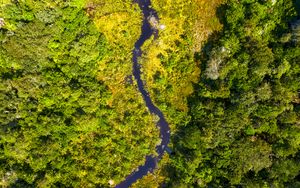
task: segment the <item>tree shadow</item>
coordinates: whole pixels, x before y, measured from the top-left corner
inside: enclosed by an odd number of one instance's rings
[[[184,143],[184,140],[190,137],[190,136],[195,130],[202,131],[195,121],[194,122],[193,118],[188,126],[184,126],[178,127],[178,130],[173,134],[171,138],[173,145],[172,152],[170,155],[171,160],[179,160],[183,158],[181,157],[187,158],[191,158],[195,157],[194,150],[186,147]],[[220,43],[218,41],[223,34],[224,29],[221,31],[215,31],[208,37],[207,41],[200,51],[195,53],[194,58],[194,62],[201,62],[199,66],[201,73],[199,82],[200,82],[211,87],[215,87],[215,81],[206,78],[203,73],[207,66],[207,62],[209,58],[209,54],[212,49]],[[177,171],[176,167],[171,164],[169,164],[165,166],[164,165],[163,170],[167,175],[170,179],[169,181],[164,183],[161,187],[171,187],[178,186],[181,176],[180,172]],[[197,93],[201,90],[201,86],[199,84],[194,84],[194,94],[188,98],[188,102],[189,110],[197,102],[198,104],[199,100]],[[227,5],[220,5],[217,9],[217,17],[220,23],[223,24],[225,23],[225,10],[227,7]],[[192,115],[190,110],[189,115]]]
[[[297,16],[298,19],[300,19],[300,1],[298,0],[293,0],[293,3],[298,15]]]
[[[191,120],[187,126],[179,126],[177,131],[172,135],[171,140],[173,144],[173,152],[170,156],[171,160],[176,161],[185,160],[182,158],[196,157],[193,153],[194,150],[186,147],[183,143],[185,142],[184,139],[187,138],[191,140],[191,134],[193,131],[198,129],[201,133],[204,131],[200,128],[204,125],[199,125],[199,122],[193,118],[193,115],[191,111],[191,108],[200,101],[207,100],[205,99],[200,99],[197,94],[203,87],[203,85],[214,88],[218,82],[213,80],[207,79],[204,73],[207,66],[207,62],[209,58],[209,54],[212,49],[220,44],[219,39],[225,35],[225,31],[227,27],[226,24],[225,10],[229,7],[223,4],[217,8],[217,17],[220,23],[223,24],[223,30],[219,32],[215,32],[210,35],[206,43],[202,48],[201,51],[197,52],[194,57],[195,61],[200,62],[199,68],[201,69],[201,73],[199,81],[200,85],[198,83],[194,84],[194,93],[188,98],[189,114],[191,116]],[[162,187],[172,187],[181,181],[180,172],[177,168],[184,168],[182,167],[177,167],[172,162],[164,167],[163,166],[163,170],[169,178],[168,182],[165,182]],[[287,23],[300,17],[300,0],[293,0],[294,5],[296,8],[298,15],[295,17],[284,18],[284,20],[287,20]],[[223,183],[229,183],[227,179],[222,179],[221,177]],[[284,29],[285,33],[287,30],[285,27]]]

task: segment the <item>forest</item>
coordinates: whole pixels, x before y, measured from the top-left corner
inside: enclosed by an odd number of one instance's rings
[[[135,182],[131,187],[140,188],[170,187],[179,188],[201,187],[284,188],[300,188],[300,0],[151,0],[153,10],[158,14],[160,27],[157,37],[151,37],[142,47],[142,56],[139,60],[142,73],[141,77],[152,100],[164,115],[171,129],[170,152],[165,154],[153,172]],[[134,46],[141,33],[143,14],[136,1],[130,0],[0,0],[0,187],[30,188],[35,187],[115,187],[145,162],[145,156],[156,155],[156,146],[161,142],[159,129],[156,125],[158,118],[149,112],[132,73],[132,59]]]

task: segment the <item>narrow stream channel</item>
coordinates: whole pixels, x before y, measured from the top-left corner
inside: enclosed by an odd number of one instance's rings
[[[139,91],[142,95],[146,105],[150,112],[150,113],[155,115],[159,117],[159,120],[156,125],[159,128],[161,141],[160,145],[156,145],[156,151],[159,155],[157,156],[150,155],[146,156],[146,161],[144,165],[137,167],[139,168],[127,176],[125,180],[116,186],[116,188],[126,188],[130,186],[139,179],[140,179],[144,176],[149,172],[153,172],[156,167],[158,162],[162,157],[167,148],[170,138],[170,130],[169,125],[166,120],[163,114],[158,107],[155,106],[151,99],[149,94],[146,90],[143,82],[141,78],[141,73],[140,66],[138,62],[138,58],[142,55],[141,47],[147,39],[148,40],[153,34],[155,39],[158,37],[158,29],[153,28],[149,22],[149,18],[155,18],[156,21],[160,21],[159,20],[158,16],[155,10],[151,8],[151,4],[150,0],[135,0],[134,2],[138,4],[143,13],[143,17],[142,32],[140,38],[136,41],[134,50],[133,51],[133,56],[132,60],[133,64],[133,75],[137,82]]]

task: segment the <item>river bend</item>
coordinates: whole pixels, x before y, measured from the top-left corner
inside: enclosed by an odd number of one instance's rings
[[[140,179],[150,172],[151,174],[156,167],[158,162],[162,157],[167,148],[170,138],[170,130],[169,125],[166,120],[163,114],[157,106],[155,106],[148,92],[146,91],[144,83],[141,78],[141,69],[140,65],[138,61],[142,54],[141,47],[147,39],[148,40],[153,35],[156,40],[158,36],[158,29],[152,26],[149,21],[151,17],[152,20],[159,21],[159,18],[156,11],[151,7],[151,0],[135,0],[134,2],[138,4],[143,14],[143,21],[141,31],[142,29],[141,35],[136,42],[134,47],[132,60],[133,66],[133,75],[136,80],[139,91],[142,95],[145,103],[150,113],[159,117],[159,120],[156,125],[159,128],[160,132],[161,143],[155,147],[158,154],[158,156],[148,155],[146,158],[145,164],[138,167],[139,168],[127,176],[125,180],[116,186],[116,188],[126,188],[130,186],[139,179]]]

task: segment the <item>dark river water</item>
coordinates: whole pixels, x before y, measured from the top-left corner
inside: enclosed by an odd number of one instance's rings
[[[141,28],[142,32],[140,38],[136,41],[134,50],[133,51],[133,56],[132,60],[133,66],[133,75],[137,82],[139,90],[143,97],[145,103],[151,114],[158,116],[159,120],[156,125],[159,128],[161,141],[160,145],[156,145],[156,151],[158,154],[158,156],[149,155],[145,157],[146,161],[144,165],[140,166],[133,172],[127,176],[125,180],[116,186],[116,188],[127,188],[139,179],[146,175],[150,172],[152,173],[156,167],[158,162],[162,157],[165,151],[168,150],[167,146],[169,142],[170,138],[170,130],[169,125],[166,120],[163,114],[158,107],[155,106],[148,92],[146,91],[144,83],[141,78],[141,73],[140,66],[138,62],[138,58],[142,55],[141,47],[147,39],[148,40],[153,35],[155,39],[158,37],[158,29],[153,28],[149,22],[149,18],[152,17],[158,22],[159,20],[158,16],[155,10],[151,8],[151,0],[135,0],[134,2],[138,4],[143,13],[143,23]]]

